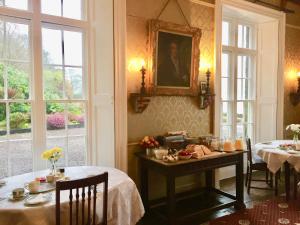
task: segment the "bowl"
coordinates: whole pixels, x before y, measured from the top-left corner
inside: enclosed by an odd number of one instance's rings
[[[180,160],[188,160],[192,158],[192,154],[184,156],[180,155],[178,156]]]
[[[159,150],[155,150],[154,152],[156,159],[162,160],[164,156],[167,156],[168,154],[168,150],[164,149],[157,149]]]

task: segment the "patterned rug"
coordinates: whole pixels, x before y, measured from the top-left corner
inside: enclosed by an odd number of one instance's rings
[[[279,225],[283,224],[294,225],[300,225],[300,200],[298,200],[298,204],[296,201],[291,201],[287,203],[285,202],[284,198],[277,198],[279,199],[268,200],[261,203],[257,205],[250,209],[246,209],[217,219],[210,222],[209,225]]]

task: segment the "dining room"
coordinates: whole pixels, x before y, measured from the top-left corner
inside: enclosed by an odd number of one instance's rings
[[[300,224],[300,38],[300,0],[63,0],[0,0],[0,225],[225,225],[253,225]]]

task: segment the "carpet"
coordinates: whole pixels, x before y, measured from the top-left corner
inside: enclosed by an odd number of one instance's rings
[[[300,200],[298,200],[298,204],[296,201],[291,201],[287,203],[284,198],[276,198],[278,199],[273,199],[265,201],[256,205],[252,208],[239,211],[230,215],[225,216],[209,222],[209,225],[279,225],[283,224],[294,225],[300,225]]]

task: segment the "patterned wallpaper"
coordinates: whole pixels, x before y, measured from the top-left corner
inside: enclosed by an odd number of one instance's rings
[[[300,105],[296,106],[291,105],[289,95],[291,91],[296,91],[298,83],[296,77],[296,73],[300,71],[300,45],[299,41],[300,33],[300,28],[297,29],[288,27],[286,29],[286,52],[285,81],[285,105],[284,124],[285,126],[292,123],[300,123]],[[284,134],[287,136],[289,134]]]
[[[209,110],[200,110],[195,99],[189,97],[171,96],[158,96],[152,98],[149,107],[141,114],[136,114],[132,112],[130,104],[128,110],[128,132],[129,142],[138,140],[145,135],[154,135],[163,134],[167,131],[180,130],[186,130],[193,136],[209,134]],[[164,0],[145,0],[141,1],[133,0],[127,0],[127,27],[128,31],[127,38],[127,50],[128,60],[135,57],[147,59],[150,54],[148,51],[148,37],[147,20],[156,18],[165,2]],[[200,5],[184,0],[180,0],[180,4],[191,25],[202,29],[202,36],[200,46],[201,55],[200,60],[204,58],[212,62],[214,55],[214,9]],[[172,1],[167,7],[160,19],[166,21],[185,25],[185,21],[174,3]],[[128,92],[138,92],[140,84],[140,74],[131,71],[127,71],[128,83]],[[200,74],[199,80],[205,80],[204,74]]]

